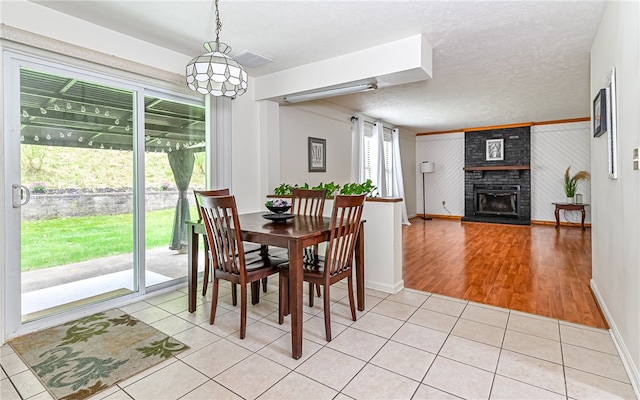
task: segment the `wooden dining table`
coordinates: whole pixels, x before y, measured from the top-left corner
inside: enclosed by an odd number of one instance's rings
[[[298,360],[302,354],[303,286],[303,249],[307,247],[327,241],[330,236],[331,219],[326,217],[313,217],[301,215],[297,215],[284,222],[272,222],[262,217],[267,212],[254,212],[256,213],[240,214],[239,219],[243,241],[288,249],[289,259],[289,308],[291,316],[292,357]],[[198,221],[185,221],[189,228],[188,241],[188,288],[189,312],[194,312],[196,308],[198,269],[198,237],[206,235],[204,224]],[[355,261],[355,272],[357,299],[357,310],[364,311],[364,222],[362,220],[356,244]]]

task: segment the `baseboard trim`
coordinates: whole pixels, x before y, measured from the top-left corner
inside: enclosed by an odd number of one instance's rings
[[[371,289],[391,294],[395,294],[401,291],[404,287],[404,280],[400,280],[393,285],[383,284],[378,282],[368,281],[365,282],[365,288]]]
[[[417,213],[408,218],[421,218],[422,216],[426,216],[431,218],[446,219],[461,221],[463,216],[454,215],[434,214],[427,214]],[[535,220],[531,220],[531,225],[539,225],[554,226],[556,225],[555,221]],[[567,222],[561,221],[559,226],[570,227],[581,227],[581,223]],[[585,228],[591,228],[591,223],[585,223]]]
[[[608,309],[606,304],[599,291],[597,285],[592,278],[590,281],[590,286],[601,310],[610,327],[609,331],[620,357],[624,367],[628,375],[635,394],[638,399],[640,399],[640,374],[637,367],[634,363],[614,320]]]
[[[533,220],[531,221],[532,225],[541,225],[554,226],[556,225],[555,221]],[[581,227],[581,223],[565,222],[560,222],[560,226],[575,227]],[[591,227],[591,223],[585,223],[585,228],[589,228]]]
[[[432,218],[444,219],[448,219],[460,221],[462,217],[460,216],[454,215],[434,214],[416,214],[416,217],[420,217],[424,216]]]

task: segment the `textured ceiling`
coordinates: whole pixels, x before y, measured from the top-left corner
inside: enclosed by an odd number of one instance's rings
[[[273,59],[273,63],[247,71],[254,77],[340,55],[421,33],[433,45],[433,79],[425,81],[323,100],[416,132],[448,130],[470,127],[585,117],[590,116],[589,52],[606,5],[605,1],[255,1],[220,0],[220,14],[223,25],[220,39],[233,47],[232,55],[249,50]],[[194,57],[203,52],[202,43],[214,39],[213,1],[111,1],[36,1],[41,4],[94,23]]]

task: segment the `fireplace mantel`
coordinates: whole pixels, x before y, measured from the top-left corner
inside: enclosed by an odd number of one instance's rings
[[[530,165],[515,165],[513,166],[480,166],[464,167],[463,169],[466,171],[486,171],[509,170],[530,170]]]

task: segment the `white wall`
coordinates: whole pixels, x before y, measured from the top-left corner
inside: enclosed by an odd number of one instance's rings
[[[531,200],[532,204],[531,219],[535,221],[555,221],[555,207],[550,203],[557,202],[566,202],[566,197],[564,190],[564,173],[567,167],[571,166],[570,175],[582,170],[590,171],[591,145],[591,123],[587,121],[573,123],[538,125],[531,126]],[[583,194],[583,203],[590,204],[591,194],[591,186],[590,181],[579,181],[577,193]],[[560,215],[561,221],[580,222],[582,214],[578,211],[562,211]],[[586,223],[591,223],[591,208],[586,206]]]
[[[464,216],[464,206],[464,133],[454,133],[420,136],[416,137],[416,161],[413,168],[416,173],[416,205],[418,214],[423,214],[423,174],[419,172],[419,164],[425,161],[435,162],[435,172],[424,174],[424,181],[426,205],[426,214],[449,215],[441,202],[445,201],[447,209],[455,216]]]
[[[350,118],[353,114],[344,110],[339,110],[320,103],[308,103],[295,105],[280,106],[280,169],[281,183],[300,184],[308,183],[312,186],[322,183],[333,182],[340,185],[351,182],[351,125]],[[308,172],[308,137],[326,139],[326,172]]]
[[[266,143],[269,139],[269,131],[262,133],[259,127],[261,126],[260,111],[261,104],[252,100],[253,88],[250,81],[248,92],[232,101],[232,192],[236,197],[239,212],[251,212],[263,210],[264,199],[267,194],[266,189],[261,183],[265,181],[267,177],[265,169],[269,167],[263,162],[267,156],[268,150]]]
[[[413,183],[416,178],[416,137],[414,133],[400,130],[400,150],[402,162],[405,198],[405,202],[408,216],[410,218],[416,215],[417,211],[416,204],[416,187]]]
[[[555,221],[554,208],[551,203],[566,201],[563,186],[564,172],[569,165],[572,173],[590,168],[590,122],[578,122],[574,123],[537,125],[531,127],[532,216],[532,220],[545,221]],[[425,174],[425,182],[426,214],[449,215],[442,205],[442,201],[446,201],[446,208],[455,216],[464,216],[464,132],[454,133],[418,136],[416,140],[416,163],[414,167],[416,174],[416,195],[417,213],[422,214],[422,174],[418,172],[418,164],[428,160],[436,163],[434,173]],[[590,199],[590,182],[580,182],[578,192],[584,195],[583,202],[588,203]],[[571,211],[561,214],[561,220],[572,222],[580,222],[580,212]],[[588,206],[586,222],[590,222],[590,210]]]
[[[640,102],[640,67],[639,63],[640,45],[640,2],[608,2],[607,7],[591,50],[591,98],[604,86],[611,68],[615,66],[617,75],[617,104],[619,171],[617,180],[608,179],[607,152],[607,141],[604,136],[591,139],[592,205],[593,232],[592,237],[592,286],[619,346],[621,354],[636,390],[636,395],[640,397],[640,285],[640,171],[632,170],[632,149],[640,145],[640,114],[637,109]]]

